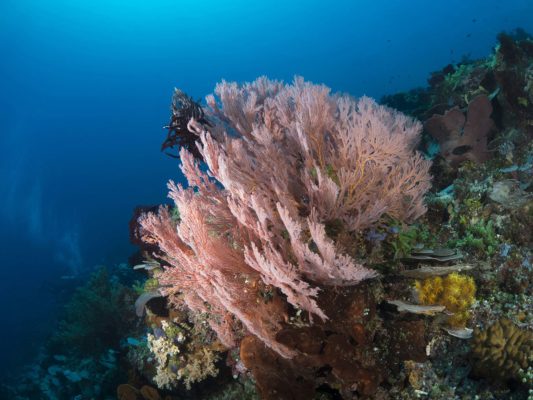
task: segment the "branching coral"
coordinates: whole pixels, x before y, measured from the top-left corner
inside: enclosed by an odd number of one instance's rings
[[[244,331],[250,332],[283,357],[292,357],[296,352],[274,339],[286,321],[290,307],[303,310],[324,320],[328,318],[316,301],[321,285],[349,286],[375,276],[375,272],[366,268],[351,255],[339,250],[351,245],[356,234],[375,225],[386,215],[402,222],[411,222],[425,212],[423,197],[429,186],[429,162],[414,152],[421,128],[419,123],[395,111],[378,105],[369,98],[355,100],[347,96],[331,96],[327,87],[307,83],[298,77],[291,86],[259,77],[255,82],[242,85],[223,82],[216,87],[217,98],[208,95],[207,102],[210,108],[206,115],[209,125],[193,118],[187,127],[199,137],[198,148],[208,167],[208,174],[204,173],[186,148],[181,150],[182,170],[189,183],[188,189],[169,182],[170,194],[180,212],[180,221],[173,221],[167,208],[160,209],[159,214],[148,214],[140,219],[145,240],[160,247],[159,257],[168,265],[159,278],[164,292],[174,304],[186,304],[193,312],[209,314],[209,323],[226,346],[235,346]],[[326,233],[332,222],[343,227],[348,239],[342,246]]]
[[[421,304],[435,305],[436,304],[445,306],[447,311],[454,313],[446,320],[450,326],[457,328],[465,327],[470,315],[469,310],[475,300],[475,292],[476,288],[473,278],[456,273],[452,273],[443,278],[439,276],[428,278],[421,281],[416,281],[415,285],[417,290],[418,299]]]
[[[175,343],[173,339],[166,337],[163,333],[158,337],[149,333],[147,336],[148,343],[148,347],[154,355],[157,364],[156,369],[156,373],[154,380],[159,388],[171,388],[176,384],[179,378],[177,371],[177,366],[171,364],[178,356],[180,352],[179,345]]]

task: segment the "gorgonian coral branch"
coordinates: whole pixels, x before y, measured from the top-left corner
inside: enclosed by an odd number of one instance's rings
[[[327,87],[309,83],[298,77],[290,86],[260,77],[254,82],[241,85],[223,82],[216,86],[215,95],[208,96],[206,116],[210,125],[192,117],[186,126],[198,139],[198,150],[209,169],[204,173],[189,151],[181,149],[182,170],[188,182],[188,188],[170,183],[170,195],[180,212],[180,222],[173,228],[168,211],[161,209],[159,216],[149,215],[140,220],[147,239],[158,243],[168,265],[159,280],[167,286],[162,290],[176,302],[183,302],[194,311],[208,314],[212,326],[226,345],[234,345],[243,331],[251,332],[284,357],[292,357],[294,352],[276,341],[275,336],[288,318],[288,304],[327,320],[317,301],[320,287],[326,285],[354,285],[377,274],[355,259],[353,253],[345,251],[351,244],[340,244],[330,227],[337,226],[349,238],[374,225],[385,215],[409,223],[425,212],[423,197],[430,184],[429,163],[414,151],[421,128],[419,123],[395,111],[378,105],[369,98],[356,99],[346,96],[332,96]]]

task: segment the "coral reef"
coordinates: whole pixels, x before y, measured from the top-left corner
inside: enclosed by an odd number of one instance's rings
[[[425,130],[422,144],[434,161],[431,172],[434,178],[432,190],[428,197],[428,214],[420,223],[428,222],[436,243],[444,243],[448,248],[459,249],[477,287],[476,299],[470,308],[469,326],[476,327],[472,343],[444,336],[432,331],[428,361],[409,366],[413,384],[409,391],[399,390],[397,398],[415,398],[421,396],[439,399],[462,398],[511,399],[526,399],[531,388],[528,368],[522,368],[511,377],[504,379],[486,375],[486,381],[472,378],[483,377],[482,373],[469,375],[470,369],[499,369],[498,364],[482,363],[473,357],[467,357],[482,331],[488,332],[489,326],[499,326],[504,319],[511,320],[514,327],[529,335],[533,329],[533,316],[531,312],[532,246],[531,200],[533,184],[533,154],[530,103],[526,98],[531,87],[529,70],[533,57],[531,36],[518,32],[501,35],[493,55],[483,60],[465,60],[457,65],[450,65],[432,75],[429,88],[386,97],[385,102],[425,121]],[[429,121],[437,113],[442,124],[447,111],[452,115],[466,112],[468,121],[468,105],[481,97],[489,100],[493,128],[487,136],[486,157],[480,160],[469,159],[456,163],[449,162],[435,145]],[[403,271],[402,275],[416,279],[415,272],[440,268],[436,266]],[[418,286],[431,298],[431,285],[424,286],[422,280]],[[500,352],[506,350],[501,339],[497,346]],[[437,314],[433,319],[437,323],[443,318]],[[488,109],[487,105],[484,119],[487,123]],[[447,329],[447,333],[456,334],[456,330]]]
[[[296,79],[291,85],[262,78],[248,84],[220,83],[204,105],[176,89],[164,150],[178,151],[188,186],[169,184],[173,207],[138,207],[130,224],[131,240],[142,250],[130,259],[131,275],[119,282],[119,271],[100,270],[77,291],[49,345],[27,373],[11,385],[0,384],[1,398],[85,398],[137,400],[221,399],[324,400],[352,399],[519,400],[533,394],[532,338],[533,326],[533,155],[532,134],[533,42],[527,34],[502,34],[492,57],[447,66],[430,77],[429,87],[387,97],[383,101],[409,114],[411,118],[366,98],[331,95],[328,88]]]
[[[77,289],[70,302],[66,305],[63,317],[49,344],[51,351],[61,353],[77,352],[81,354],[91,353],[97,355],[111,348],[117,348],[120,342],[128,333],[135,319],[131,303],[135,297],[133,291],[118,281],[117,277],[110,276],[106,267],[100,267],[89,279],[86,285]]]
[[[531,58],[528,36],[501,35],[494,55],[485,60],[464,60],[433,74],[428,88],[391,96],[384,101],[425,122],[421,146],[434,161],[431,171],[434,177],[430,190],[427,161],[415,152],[422,125],[370,100],[330,95],[328,89],[296,79],[290,86],[264,78],[242,85],[222,82],[204,106],[177,90],[173,107],[172,149],[181,147],[180,158],[188,186],[168,184],[175,206],[151,211],[132,224],[133,237],[143,251],[135,266],[149,275],[147,281],[136,285],[139,294],[161,293],[165,296],[148,299],[142,306],[150,334],[131,339],[130,356],[134,371],[128,380],[138,399],[144,386],[151,387],[161,397],[175,398],[354,399],[526,399],[531,370],[527,364],[499,381],[479,379],[484,368],[498,369],[486,352],[490,328],[504,317],[513,320],[527,336],[533,329],[531,309],[531,241],[533,148],[530,143],[529,87]],[[186,365],[204,371],[197,380],[184,381]],[[209,350],[219,361],[195,364],[194,359]],[[499,352],[511,349],[513,341],[497,340]],[[505,360],[523,361],[515,350]],[[429,213],[424,216],[426,193]],[[519,99],[510,97],[522,89]]]
[[[65,308],[62,318],[46,346],[42,348],[38,358],[30,365],[27,372],[17,377],[13,384],[5,388],[6,394],[0,390],[0,398],[19,399],[56,399],[95,398],[108,400],[116,398],[112,395],[117,384],[126,378],[127,363],[123,346],[124,339],[136,330],[136,320],[132,304],[135,297],[133,292],[126,284],[131,278],[132,272],[128,265],[121,264],[112,268],[102,267],[96,268],[85,284],[77,289]]]
[[[496,56],[496,66],[494,69],[494,76],[500,87],[502,92],[501,98],[504,106],[511,111],[507,118],[515,120],[525,120],[524,128],[531,134],[533,131],[533,126],[530,119],[533,114],[533,75],[531,67],[531,61],[533,58],[533,41],[530,35],[522,34],[518,31],[513,34],[502,33],[498,36],[499,44],[498,50]]]

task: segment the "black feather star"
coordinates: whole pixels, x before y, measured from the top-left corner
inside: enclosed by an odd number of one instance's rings
[[[187,126],[190,120],[194,118],[198,122],[205,125],[210,126],[209,122],[206,118],[203,110],[200,104],[185,93],[179,89],[175,89],[172,101],[172,115],[169,125],[165,127],[168,131],[167,137],[163,143],[161,148],[161,152],[169,149],[173,149],[178,153],[176,154],[167,151],[164,153],[174,158],[179,158],[179,151],[182,146],[194,155],[196,159],[202,160],[202,157],[196,145],[196,141],[198,140],[198,136],[189,130]]]

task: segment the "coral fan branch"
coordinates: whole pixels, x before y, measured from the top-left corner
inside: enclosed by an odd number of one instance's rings
[[[425,212],[423,196],[429,187],[429,163],[414,151],[421,128],[419,123],[395,111],[378,105],[369,98],[355,100],[347,96],[331,96],[327,87],[306,82],[299,77],[289,86],[263,77],[243,85],[223,81],[216,86],[215,95],[208,96],[206,114],[184,110],[178,117],[190,115],[185,127],[197,140],[197,149],[208,167],[207,174],[201,170],[190,148],[181,147],[182,171],[188,182],[188,189],[169,182],[170,195],[180,212],[180,221],[176,226],[166,208],[160,209],[159,215],[149,214],[141,218],[145,240],[157,244],[162,254],[156,255],[168,264],[161,276],[162,291],[175,304],[183,303],[195,312],[207,314],[210,324],[225,345],[234,346],[243,332],[250,332],[283,357],[292,357],[296,353],[275,339],[287,319],[290,305],[326,320],[328,316],[318,305],[320,286],[354,285],[377,274],[342,252],[334,237],[328,236],[327,225],[336,220],[350,236],[374,225],[386,214],[400,221],[411,222]]]

